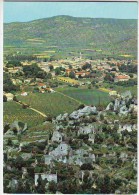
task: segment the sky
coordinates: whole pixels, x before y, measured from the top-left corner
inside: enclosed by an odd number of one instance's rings
[[[14,22],[25,22],[35,20],[37,19],[50,17],[60,15],[67,15],[77,17],[81,17],[102,18],[108,18],[129,19],[137,19],[138,14],[137,11],[137,2],[4,2],[4,21],[5,23]]]

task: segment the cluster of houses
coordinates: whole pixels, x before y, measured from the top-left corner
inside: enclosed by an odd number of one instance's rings
[[[39,92],[43,93],[47,92],[52,93],[56,92],[52,89],[53,88],[47,87],[45,83],[38,83],[37,85],[39,89]]]

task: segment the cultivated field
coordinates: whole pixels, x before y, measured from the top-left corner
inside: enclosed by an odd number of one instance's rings
[[[93,104],[94,105],[104,105],[104,106],[108,104],[110,102],[110,98],[108,93],[106,92],[101,91],[94,89],[90,90],[92,89],[86,89],[70,88],[61,88],[57,89],[57,90],[62,93],[78,100],[85,104],[89,105]]]
[[[77,80],[69,78],[70,77],[57,77],[58,80],[71,84],[79,84],[79,82]]]
[[[47,115],[57,116],[58,115],[67,112],[67,113],[71,113],[73,111],[78,107],[80,103],[77,102],[77,101],[63,95],[58,93],[47,93],[43,94],[39,93],[30,93],[29,95],[24,97],[22,96],[18,96],[18,99],[23,102],[29,104],[31,107],[36,109],[42,112]]]
[[[23,109],[21,105],[20,105],[15,102],[5,102],[4,105],[4,122],[9,123],[11,123],[15,121],[16,120],[21,121],[28,124],[30,126],[35,126],[42,123],[43,122],[45,118],[43,117],[39,114],[27,108],[28,109]]]

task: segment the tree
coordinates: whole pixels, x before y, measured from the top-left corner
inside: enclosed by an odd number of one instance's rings
[[[55,69],[55,75],[60,75],[61,73],[61,71],[59,67],[58,67],[56,68]]]
[[[12,140],[9,138],[8,139],[7,144],[8,146],[12,146],[13,144]]]
[[[6,95],[3,95],[3,102],[7,102],[7,98]]]
[[[69,69],[72,69],[72,65],[69,65]]]
[[[72,70],[69,74],[70,79],[71,78],[75,78],[75,74]]]
[[[105,77],[104,78],[105,81],[113,82],[114,80],[114,74],[112,73],[106,73]]]
[[[18,100],[16,96],[13,97],[13,101],[19,102],[18,101]]]
[[[57,190],[57,186],[55,182],[54,181],[50,181],[52,182],[49,182],[49,187],[48,188],[50,191],[51,192],[54,194],[55,194]]]
[[[91,68],[91,64],[87,62],[86,61],[85,65],[82,66],[83,71],[84,70],[89,69]]]
[[[11,67],[22,66],[21,62],[18,60],[12,60],[8,61],[9,62],[5,65],[9,68]]]
[[[50,65],[49,68],[51,72],[54,68],[53,65]]]
[[[52,74],[50,73],[47,74],[47,79],[51,79],[52,78]]]
[[[12,82],[9,74],[8,73],[4,73],[3,78],[3,90],[7,92],[15,91],[19,90],[19,86],[15,86]]]
[[[26,77],[35,77],[42,78],[42,79],[46,78],[47,74],[45,71],[44,71],[39,67],[38,66],[36,63],[31,64],[33,65],[28,65],[23,67],[23,71]]]

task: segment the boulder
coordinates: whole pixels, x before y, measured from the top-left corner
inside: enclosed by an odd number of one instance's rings
[[[78,119],[82,116],[86,116],[92,114],[97,114],[97,110],[95,106],[94,107],[86,106],[82,109],[78,109],[80,110],[75,111],[72,113],[71,113],[69,117],[72,119]]]

